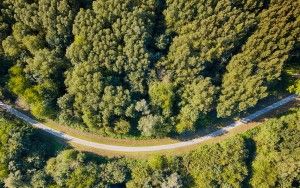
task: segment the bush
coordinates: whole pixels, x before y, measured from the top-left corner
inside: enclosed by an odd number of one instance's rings
[[[153,115],[150,115],[142,117],[141,118],[138,123],[138,128],[142,133],[143,136],[150,137],[161,137],[166,135],[171,131],[170,126],[165,123],[163,117],[161,116]]]
[[[130,130],[131,127],[129,122],[128,122],[124,120],[120,120],[115,123],[114,131],[116,134],[125,135],[123,134],[128,134]]]

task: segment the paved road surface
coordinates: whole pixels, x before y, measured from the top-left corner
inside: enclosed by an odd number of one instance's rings
[[[52,129],[41,123],[31,118],[10,106],[5,104],[0,101],[0,108],[4,109],[10,113],[30,124],[36,128],[41,129],[50,134],[65,140],[69,142],[75,143],[83,146],[100,149],[105,150],[115,151],[122,152],[145,152],[154,151],[167,150],[184,147],[197,144],[221,135],[227,132],[236,127],[241,126],[255,119],[260,116],[294,100],[298,96],[294,95],[285,98],[269,106],[250,115],[223,128],[204,136],[187,141],[180,142],[172,144],[153,146],[144,146],[136,147],[132,146],[128,147],[124,146],[110,145],[104,144],[88,141],[74,137],[59,131]]]

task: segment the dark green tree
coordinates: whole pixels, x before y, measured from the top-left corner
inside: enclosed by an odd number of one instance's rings
[[[299,25],[296,18],[299,13],[299,6],[298,2],[287,0],[289,1],[271,1],[269,8],[261,13],[259,17],[260,21],[257,29],[251,36],[243,47],[242,52],[234,56],[229,63],[227,67],[227,71],[224,76],[221,91],[222,93],[219,99],[217,110],[220,117],[230,116],[235,113],[243,111],[257,104],[258,101],[269,95],[268,90],[274,81],[278,80],[281,76],[283,64],[285,63],[295,43],[299,38]]]
[[[247,151],[242,138],[237,138],[230,141],[224,142],[224,143],[206,146],[202,147],[186,156],[185,158],[188,170],[191,174],[193,176],[196,187],[224,187],[241,187],[244,180],[248,173],[245,161],[247,156]]]
[[[178,132],[181,133],[187,131],[195,130],[197,123],[201,124],[201,118],[205,118],[203,117],[214,108],[215,102],[215,98],[218,90],[211,82],[211,80],[207,78],[205,79],[196,79],[190,84],[185,85],[182,89],[182,93],[181,97],[182,99],[180,104],[181,108],[180,113],[178,116],[179,122],[176,126]]]
[[[300,167],[299,163],[300,157],[300,145],[299,141],[300,137],[300,129],[299,125],[300,117],[300,110],[287,116],[281,118],[268,121],[261,129],[257,135],[255,135],[254,139],[256,143],[257,150],[257,154],[252,164],[253,171],[253,175],[251,179],[251,185],[254,187],[270,187],[274,186],[287,187],[291,187],[299,185],[300,181],[300,177],[299,173]]]

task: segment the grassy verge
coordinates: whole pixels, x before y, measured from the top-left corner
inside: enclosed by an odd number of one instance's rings
[[[219,129],[227,125],[232,122],[232,118],[230,119],[220,119],[212,121],[208,126],[198,128],[196,132],[178,136],[174,137],[170,137],[153,139],[137,138],[133,137],[129,138],[116,138],[105,136],[100,135],[95,133],[77,129],[69,126],[63,125],[51,120],[43,120],[42,122],[46,125],[54,129],[65,133],[74,137],[80,138],[88,141],[106,144],[124,146],[154,146],[159,145],[176,143],[182,141],[188,140],[202,136]],[[286,96],[282,94],[282,95],[271,97],[264,101],[256,107],[252,109],[248,112],[243,114],[243,117],[250,113],[269,105],[273,103]],[[22,102],[19,102],[18,105],[15,105],[16,108],[34,119],[35,117],[31,115],[30,111],[26,108],[26,104],[22,104]]]
[[[68,134],[75,137],[90,141],[99,143],[116,145],[125,146],[153,146],[158,145],[175,143],[179,141],[171,138],[148,139],[129,139],[131,138],[125,139],[121,139],[109,137],[98,135],[92,133],[79,130],[66,126],[59,124],[56,122],[49,120],[47,120],[42,123],[56,130],[58,130]]]

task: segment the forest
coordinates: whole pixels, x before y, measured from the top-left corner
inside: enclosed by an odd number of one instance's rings
[[[23,104],[37,120],[49,120],[78,129],[106,136],[122,138],[153,138],[184,135],[208,126],[217,121],[232,119],[252,110],[270,97],[285,95],[289,92],[300,95],[300,3],[294,0],[0,0],[0,101],[10,104]],[[76,150],[72,147],[31,126],[0,109],[0,187],[17,188],[90,188],[126,187],[131,188],[177,188],[280,187],[285,188],[300,187],[300,108],[293,108],[281,116],[266,121],[258,127],[220,142],[200,145],[194,150],[178,155],[151,155],[144,158],[106,157]]]
[[[52,140],[30,126],[0,110],[0,187],[4,186],[9,188],[30,187],[38,188],[51,187],[86,188],[91,187],[109,187],[148,188],[152,187],[173,188],[195,187],[199,188],[216,187],[282,187],[287,188],[300,186],[300,141],[300,111],[297,107],[281,117],[268,120],[260,126],[256,128],[219,143],[200,146],[195,150],[183,155],[177,156],[153,155],[146,159],[118,158],[108,158],[96,156],[89,153],[80,152]]]
[[[11,101],[17,100],[26,103],[32,114],[39,119],[52,119],[64,124],[109,136],[126,136],[159,137],[190,132],[204,126],[212,118],[226,118],[235,116],[253,107],[262,100],[271,95],[286,81],[284,70],[291,62],[296,64],[299,59],[300,23],[300,10],[298,1],[288,0],[151,0],[1,0],[0,8],[0,99]],[[300,94],[299,79],[289,84],[289,91]]]

